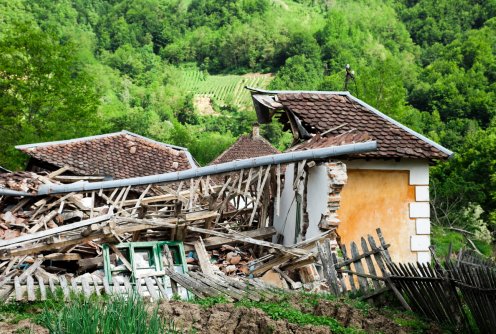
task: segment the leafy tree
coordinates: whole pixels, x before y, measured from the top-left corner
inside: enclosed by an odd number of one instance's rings
[[[0,135],[3,139],[0,144],[2,152],[0,162],[9,167],[18,167],[21,161],[12,146],[17,144],[69,138],[91,133],[98,129],[96,109],[97,111],[98,100],[92,80],[84,70],[84,66],[75,56],[76,45],[69,40],[63,45],[49,35],[32,26],[22,25],[0,40]]]

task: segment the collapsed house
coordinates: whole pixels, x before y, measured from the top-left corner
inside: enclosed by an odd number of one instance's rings
[[[305,267],[316,262],[315,244],[331,234],[325,232],[290,247],[267,241],[277,232],[272,225],[271,211],[280,210],[282,186],[282,171],[288,163],[326,160],[376,149],[376,142],[368,141],[307,151],[276,154],[159,174],[102,181],[98,178],[79,175],[77,179],[60,177],[71,168],[66,166],[49,173],[20,172],[2,175],[0,179],[0,296],[2,300],[8,299],[15,286],[16,298],[22,299],[23,284],[27,284],[28,299],[36,277],[40,288],[48,283],[51,288],[57,284],[67,293],[67,286],[88,291],[88,285],[94,286],[95,292],[112,287],[111,292],[133,284],[139,291],[146,284],[151,295],[159,289],[168,299],[174,292],[186,296],[188,291],[201,297],[220,290],[211,286],[214,279],[220,276],[224,279],[217,284],[238,284],[227,280],[233,277],[262,277],[277,266],[277,270],[293,270],[295,277],[307,275]],[[317,274],[306,281],[318,280]],[[290,278],[282,272],[277,276]],[[262,284],[255,279],[252,284]]]
[[[296,152],[367,140],[377,141],[378,149],[370,152],[349,155],[339,161],[321,162],[316,164],[300,163],[290,164],[286,170],[280,211],[275,212],[274,225],[284,245],[288,246],[316,235],[324,228],[336,228],[342,243],[348,243],[374,231],[379,226],[391,245],[391,256],[394,261],[430,262],[431,256],[429,251],[430,241],[429,165],[450,157],[452,152],[385,115],[347,92],[281,91],[268,91],[250,88],[259,123],[267,123],[275,118],[293,133],[294,143],[289,152]]]

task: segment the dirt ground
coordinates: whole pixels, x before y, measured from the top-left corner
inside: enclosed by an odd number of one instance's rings
[[[26,320],[22,320],[15,324],[13,324],[6,322],[0,322],[0,334],[47,334],[50,332],[43,327],[33,323],[31,320],[27,319]]]
[[[268,317],[262,310],[254,308],[238,307],[232,304],[217,304],[207,309],[195,304],[180,302],[168,302],[160,304],[159,314],[165,318],[172,319],[176,328],[185,330],[189,332],[211,334],[240,334],[271,333],[309,333],[318,334],[331,333],[330,327],[322,326],[301,326],[289,323],[284,320],[274,320]],[[295,300],[292,305],[305,313],[334,318],[343,326],[362,330],[367,333],[374,333],[395,334],[410,333],[411,329],[403,327],[389,317],[382,314],[375,310],[362,311],[346,304],[346,303],[321,300],[315,305],[309,306]],[[431,329],[424,330],[425,333],[440,333],[442,332],[434,325]]]
[[[159,310],[159,314],[164,317],[169,319],[173,319],[176,328],[184,330],[191,333],[226,334],[232,333],[241,334],[251,334],[286,333],[301,334],[305,333],[324,334],[331,333],[329,328],[321,326],[300,326],[288,323],[287,321],[270,319],[263,311],[254,308],[250,309],[243,307],[236,307],[232,304],[221,304],[215,305],[207,309],[195,304],[180,302],[167,302],[161,304]]]

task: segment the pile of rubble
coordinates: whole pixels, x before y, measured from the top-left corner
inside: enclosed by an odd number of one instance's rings
[[[314,264],[317,257],[312,251],[318,241],[333,233],[329,231],[316,238],[288,247],[271,242],[276,233],[269,214],[280,197],[280,166],[266,166],[228,174],[195,178],[173,183],[149,184],[145,186],[127,186],[86,192],[83,187],[78,191],[39,195],[37,191],[41,185],[75,181],[83,184],[101,180],[95,177],[63,176],[64,169],[45,175],[30,173],[3,174],[0,183],[6,190],[22,192],[18,194],[0,191],[0,290],[31,268],[37,276],[53,279],[61,283],[61,276],[78,283],[77,276],[90,274],[92,280],[102,281],[106,276],[112,285],[113,276],[124,275],[115,268],[123,268],[131,282],[138,276],[163,275],[158,266],[145,274],[139,274],[141,265],[119,246],[159,241],[180,242],[184,254],[173,254],[179,250],[170,251],[174,258],[170,263],[190,271],[229,277],[257,277],[278,287],[300,288],[302,283],[321,282]],[[109,245],[108,256],[109,260],[105,259],[105,245]]]

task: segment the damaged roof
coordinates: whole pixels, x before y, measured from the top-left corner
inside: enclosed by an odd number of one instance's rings
[[[266,139],[259,135],[257,130],[254,130],[251,134],[242,136],[230,147],[218,156],[215,160],[209,164],[213,165],[233,161],[271,155],[281,153],[281,152],[271,145]]]
[[[305,143],[296,145],[294,149],[304,149],[322,147],[329,145],[336,145],[336,141],[354,142],[361,141],[360,135],[378,141],[378,150],[360,154],[353,157],[368,158],[407,158],[437,160],[446,159],[454,153],[391,118],[353,96],[348,92],[326,92],[274,91],[251,89],[256,111],[260,122],[267,122],[273,115],[276,110],[284,110],[289,113],[280,117],[280,121],[288,125],[290,121],[289,117],[293,116],[296,122],[295,126],[308,137],[315,135],[320,136]],[[348,133],[353,133],[352,138]],[[338,135],[336,139],[331,138]]]
[[[15,147],[33,158],[59,167],[68,166],[69,170],[75,174],[109,176],[115,179],[120,179],[185,170],[196,167],[196,163],[186,148],[166,144],[126,131],[61,141],[22,145]]]

